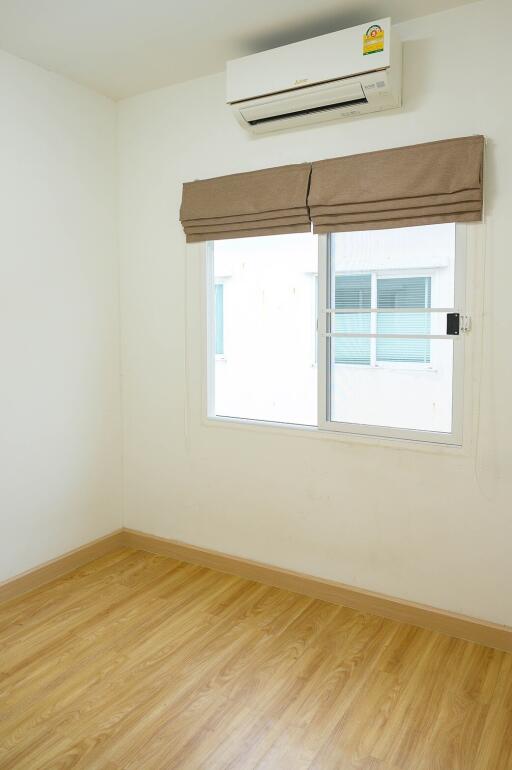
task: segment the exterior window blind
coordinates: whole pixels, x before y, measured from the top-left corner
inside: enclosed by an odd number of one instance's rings
[[[371,274],[361,274],[359,275],[335,275],[335,309],[362,308],[371,308]],[[335,338],[334,360],[336,364],[350,364],[369,365],[371,360],[371,340],[367,338],[357,338]],[[347,313],[334,316],[335,331],[349,333],[370,333],[371,314],[367,313]]]
[[[431,277],[399,277],[395,278],[377,278],[377,307],[386,308],[402,307],[431,308]],[[430,340],[418,339],[403,339],[377,338],[376,355],[377,361],[430,364]],[[377,334],[430,334],[431,324],[431,316],[427,313],[377,313]]]

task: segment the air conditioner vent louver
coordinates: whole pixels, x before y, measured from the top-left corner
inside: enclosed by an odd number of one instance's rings
[[[327,111],[335,110],[361,104],[367,104],[368,100],[365,98],[358,98],[349,101],[345,101],[317,107],[299,110],[293,112],[285,113],[248,121],[250,125],[254,126],[276,121],[314,114]]]

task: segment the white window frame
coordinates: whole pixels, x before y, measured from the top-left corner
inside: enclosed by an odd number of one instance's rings
[[[322,434],[340,437],[400,441],[408,443],[442,445],[460,448],[463,441],[465,358],[466,334],[453,337],[452,417],[452,429],[450,433],[341,422],[330,419],[330,369],[328,356],[327,317],[327,300],[330,289],[330,235],[318,235],[318,362],[317,368],[318,386],[318,397],[317,427],[273,421],[235,417],[219,416],[215,415],[215,329],[214,286],[215,282],[214,275],[214,242],[206,242],[201,250],[204,265],[205,329],[206,364],[204,396],[204,419],[210,423],[226,423],[267,428],[306,431],[310,434]],[[466,225],[456,225],[455,236],[455,260],[454,311],[466,316],[466,259],[468,242]],[[427,270],[419,271],[425,275]],[[401,274],[406,272],[400,269]]]

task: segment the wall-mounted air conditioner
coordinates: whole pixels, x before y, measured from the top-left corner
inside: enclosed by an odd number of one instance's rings
[[[399,107],[401,103],[401,43],[388,18],[227,62],[227,99],[240,123],[253,132],[267,132],[306,124],[355,116]]]

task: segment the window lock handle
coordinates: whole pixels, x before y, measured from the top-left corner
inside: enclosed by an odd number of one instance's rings
[[[452,313],[447,313],[447,323],[446,334],[449,336],[458,336],[463,333],[467,333],[471,331],[471,316],[454,312]]]

